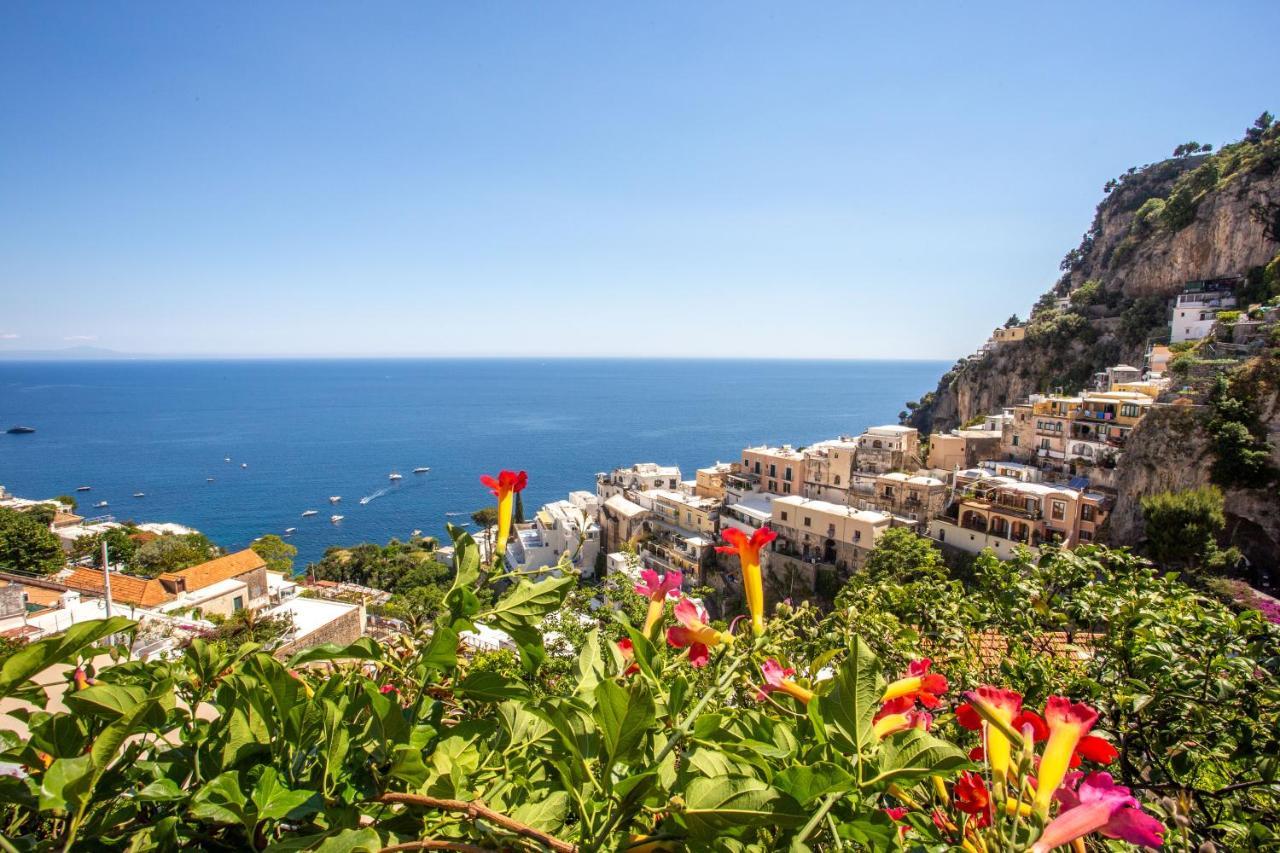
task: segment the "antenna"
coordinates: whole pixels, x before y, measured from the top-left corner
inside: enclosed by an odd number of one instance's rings
[[[110,580],[110,572],[108,560],[108,547],[105,535],[101,542],[101,552],[103,572],[105,605],[106,618],[111,618],[112,614],[112,604]]]

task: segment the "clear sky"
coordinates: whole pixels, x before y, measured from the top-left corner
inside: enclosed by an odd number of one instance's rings
[[[1264,109],[1280,112],[1276,48],[1280,3],[761,3],[739,1],[653,3],[4,3],[0,17],[0,351],[90,344],[138,353],[304,355],[567,355],[953,358],[972,350],[1012,312],[1022,313],[1057,278],[1057,262],[1087,228],[1104,182],[1128,168],[1165,157],[1180,141],[1231,142]]]

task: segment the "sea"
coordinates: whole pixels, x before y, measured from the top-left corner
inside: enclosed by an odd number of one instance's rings
[[[0,427],[31,425],[34,435],[0,434],[0,484],[17,496],[41,499],[69,493],[78,498],[80,514],[143,522],[175,522],[198,529],[226,549],[241,549],[263,534],[285,534],[298,549],[296,569],[320,558],[328,547],[408,538],[414,530],[443,537],[447,520],[459,524],[492,499],[478,477],[506,468],[527,470],[526,513],[573,490],[593,490],[596,472],[645,461],[678,465],[688,480],[698,467],[735,459],[743,447],[762,443],[802,445],[896,421],[903,404],[932,388],[948,364],[932,361],[501,359],[0,361]]]

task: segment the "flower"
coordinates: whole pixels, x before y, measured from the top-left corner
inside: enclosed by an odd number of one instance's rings
[[[907,675],[889,684],[881,700],[886,703],[908,699],[911,705],[917,700],[926,708],[935,708],[941,703],[938,694],[946,693],[948,686],[947,679],[941,674],[929,672],[931,660],[927,658],[910,662]]]
[[[83,666],[77,666],[73,674],[73,680],[76,686],[77,691],[86,689],[97,682],[93,679],[88,677],[86,670]]]
[[[1010,760],[1011,742],[1001,726],[990,724],[994,720],[1000,722],[1005,727],[1012,727],[1013,718],[1021,711],[1022,696],[1015,692],[988,685],[984,685],[966,694],[971,710],[988,722],[985,732],[985,752],[992,772],[994,784],[998,790],[1002,789],[1007,776]]]
[[[762,635],[764,628],[764,609],[763,586],[760,564],[760,552],[763,547],[777,538],[777,533],[767,527],[760,527],[748,538],[745,533],[735,528],[727,528],[722,533],[724,540],[730,544],[716,547],[718,553],[736,553],[739,558],[742,571],[744,594],[751,617],[753,635]]]
[[[732,634],[718,631],[707,624],[707,614],[698,604],[686,597],[682,597],[675,607],[674,614],[680,625],[669,627],[667,635],[668,643],[674,648],[689,648],[689,663],[695,667],[705,666],[709,659],[709,648],[721,644],[733,644],[734,638]]]
[[[380,687],[379,692],[383,695],[390,695],[394,694],[398,695],[399,691],[393,684],[385,684]]]
[[[1046,703],[1045,720],[1049,729],[1049,737],[1042,753],[1037,780],[1037,789],[1034,803],[1041,816],[1047,816],[1054,793],[1066,774],[1081,737],[1086,734],[1098,718],[1097,712],[1082,703],[1073,703],[1065,697],[1051,696]]]
[[[494,555],[500,559],[504,553],[510,531],[514,495],[526,487],[528,478],[525,471],[515,472],[503,469],[496,480],[486,474],[480,478],[481,483],[489,488],[498,500],[498,530]]]
[[[636,594],[649,598],[649,605],[643,632],[648,637],[653,627],[662,617],[667,597],[678,597],[682,583],[682,574],[678,572],[671,572],[661,575],[648,568],[641,573],[642,582],[634,587]]]
[[[981,776],[976,773],[965,771],[960,774],[954,786],[953,797],[955,806],[958,810],[973,816],[975,828],[981,828],[990,824],[992,817],[991,796]]]
[[[913,709],[904,713],[893,713],[877,717],[874,722],[873,732],[878,739],[883,739],[894,734],[913,728],[918,728],[928,731],[932,723],[932,716],[926,712]]]
[[[1129,788],[1117,785],[1107,772],[1095,772],[1086,777],[1075,787],[1082,774],[1073,773],[1055,794],[1062,808],[1032,847],[1033,853],[1044,853],[1095,832],[1108,838],[1124,840],[1132,844],[1154,848],[1160,846],[1165,828],[1158,820],[1142,811],[1137,800],[1132,796]]]
[[[775,691],[781,691],[806,704],[814,697],[814,693],[798,684],[790,677],[796,673],[793,668],[783,668],[775,659],[769,658],[761,667],[765,683],[758,689],[756,700],[763,700],[768,693]]]
[[[1073,769],[1080,765],[1082,759],[1105,765],[1113,762],[1118,755],[1116,747],[1105,739],[1092,735],[1082,735],[1079,740],[1069,765]],[[1044,741],[1049,735],[1049,729],[1043,717],[1029,709],[1024,709],[1013,718],[1012,727],[1020,732],[1027,723],[1032,727],[1032,741],[1036,743]],[[982,719],[969,703],[963,703],[955,707],[956,722],[964,728],[975,731],[980,730],[982,726]],[[984,752],[982,746],[977,746],[970,753],[971,760],[981,760]]]
[[[640,667],[635,661],[634,646],[632,640],[628,638],[624,638],[617,641],[617,647],[623,660],[627,664],[622,674],[625,676],[629,676],[639,671]]]

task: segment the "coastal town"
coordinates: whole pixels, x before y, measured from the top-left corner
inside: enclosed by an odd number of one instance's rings
[[[569,565],[586,580],[647,570],[680,574],[687,589],[704,589],[710,605],[742,595],[740,573],[716,548],[729,528],[748,534],[768,526],[778,537],[764,555],[765,582],[780,598],[828,600],[863,565],[887,530],[903,527],[927,537],[945,554],[971,556],[987,551],[1004,560],[1049,546],[1069,547],[1105,541],[1106,522],[1117,497],[1116,467],[1144,418],[1161,407],[1197,407],[1194,377],[1171,368],[1179,353],[1201,344],[1247,356],[1277,323],[1277,306],[1249,305],[1236,310],[1235,279],[1189,282],[1171,302],[1168,335],[1149,342],[1142,366],[1116,364],[1097,374],[1088,388],[1050,388],[954,429],[926,436],[904,424],[887,424],[801,446],[761,444],[730,451],[732,458],[697,469],[690,478],[677,466],[643,461],[598,474],[593,489],[577,491],[539,508],[514,526],[502,559],[512,573]],[[0,490],[0,507],[23,512],[51,508],[48,524],[67,556],[65,567],[40,575],[13,569],[0,572],[0,636],[12,642],[34,641],[88,620],[123,614],[148,626],[137,652],[144,657],[172,652],[243,610],[288,625],[277,651],[283,656],[325,643],[346,644],[365,634],[394,632],[402,623],[378,615],[388,591],[270,569],[254,548],[212,557],[182,569],[142,578],[77,546],[123,526],[112,517],[82,517],[58,502],[17,497]],[[197,533],[177,523],[130,524],[127,534],[136,544]],[[980,360],[1023,341],[1026,323],[999,327],[971,359]],[[502,632],[482,627],[461,639],[476,648],[515,647]],[[428,540],[433,558],[448,563],[452,548]],[[481,549],[493,550],[493,528],[477,533]]]

